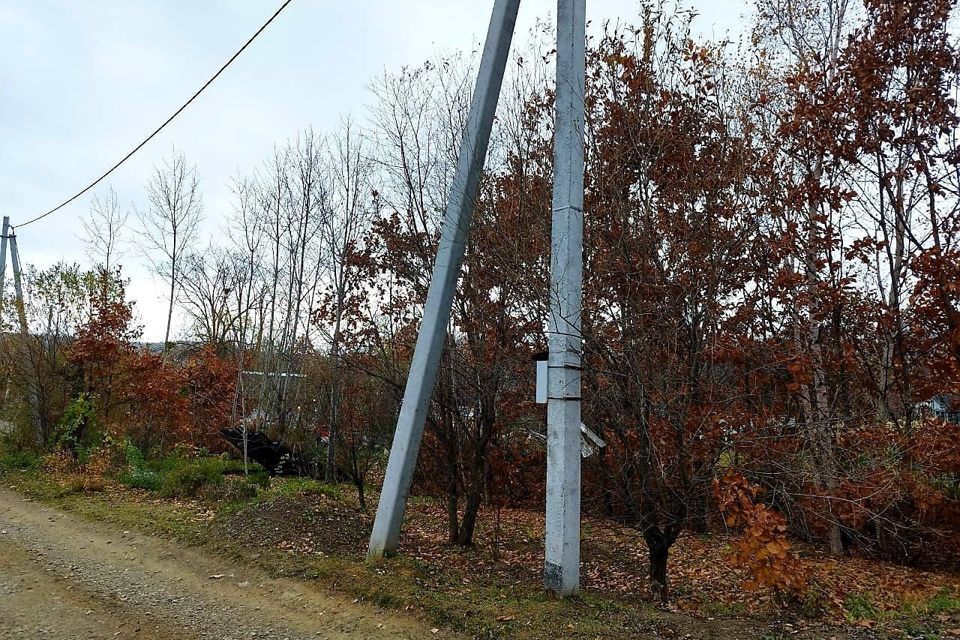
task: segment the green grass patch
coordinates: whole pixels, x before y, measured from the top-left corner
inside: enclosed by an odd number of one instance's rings
[[[846,599],[844,606],[848,620],[852,622],[864,620],[877,621],[881,619],[884,614],[874,603],[874,598],[872,593],[868,592],[863,592],[850,595]]]
[[[339,501],[343,498],[340,486],[327,484],[311,478],[292,477],[288,478],[277,478],[271,479],[268,490],[263,494],[265,499],[280,497],[323,496]]]
[[[955,590],[945,588],[938,592],[934,597],[927,601],[926,605],[922,610],[921,615],[960,614],[960,594]]]
[[[207,458],[188,461],[184,464],[173,469],[164,474],[160,486],[160,493],[165,497],[196,497],[204,487],[215,487],[223,483],[223,462],[215,458]]]
[[[187,457],[181,452],[176,451],[161,458],[148,460],[138,448],[127,442],[124,449],[127,467],[120,475],[120,482],[127,487],[157,492],[166,497],[175,498],[194,497],[202,494],[215,501],[237,502],[255,497],[258,488],[267,486],[269,478],[264,468],[254,462],[245,468],[243,461],[230,459],[223,456]],[[225,482],[225,478],[230,478],[229,482]]]
[[[120,482],[127,487],[137,489],[142,489],[150,491],[160,491],[163,480],[162,476],[156,472],[142,468],[132,468],[120,475]]]
[[[960,615],[960,593],[953,589],[945,588],[926,600],[913,599],[905,602],[896,610],[888,614],[891,618],[915,623],[940,617]]]
[[[903,602],[897,609],[883,611],[875,605],[871,594],[867,592],[852,595],[846,599],[845,607],[849,621],[865,621],[886,623],[893,628],[897,628],[908,637],[925,640],[934,640],[942,637],[943,626],[939,619],[960,615],[960,594],[955,589],[945,588],[928,599],[914,599]]]
[[[3,446],[0,450],[0,473],[8,471],[19,471],[36,470],[40,468],[40,457],[33,451],[9,449]]]

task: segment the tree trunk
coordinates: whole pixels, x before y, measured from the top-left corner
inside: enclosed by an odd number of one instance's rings
[[[812,353],[814,380],[812,392],[814,403],[813,411],[815,416],[813,424],[814,433],[812,441],[816,455],[817,472],[821,489],[826,491],[828,497],[829,519],[829,541],[831,553],[838,556],[844,554],[841,529],[833,513],[833,504],[838,482],[838,464],[835,451],[833,429],[828,412],[828,405],[825,367],[823,363],[822,352],[818,334],[816,339],[812,340]]]
[[[332,378],[330,404],[330,420],[329,424],[325,478],[326,482],[333,484],[337,482],[336,449],[336,442],[338,435],[339,406],[341,381],[340,377],[339,354],[340,330],[340,311],[338,310],[335,330],[331,349],[332,369]]]
[[[657,536],[653,536],[654,540],[648,538],[647,542],[649,553],[649,577],[651,593],[654,598],[660,601],[665,601],[668,597],[667,566],[669,550],[669,546]]]
[[[696,491],[691,498],[692,503],[691,508],[690,526],[697,534],[706,535],[710,533],[709,519],[710,507],[710,494],[708,490]]]
[[[446,495],[447,503],[448,541],[455,544],[459,538],[459,503],[458,462],[457,450],[454,443],[455,436],[452,432],[452,417],[445,409],[441,421],[441,429],[445,429],[444,434],[444,445],[446,458],[447,486]]]
[[[455,480],[452,476],[448,482],[447,497],[448,542],[452,543],[457,543],[459,536],[459,515],[458,517],[459,503]]]
[[[461,546],[469,546],[473,544],[474,532],[478,514],[482,501],[482,497],[480,489],[475,487],[476,482],[468,493],[463,517],[459,529],[459,534],[457,538],[456,543]]]
[[[361,510],[365,512],[367,511],[367,506],[365,498],[365,486],[363,480],[358,477],[354,477],[354,483],[357,490],[358,503]]]

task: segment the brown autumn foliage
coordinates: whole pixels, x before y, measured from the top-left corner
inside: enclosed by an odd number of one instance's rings
[[[126,301],[122,280],[117,279],[108,286],[96,287],[91,295],[89,318],[79,327],[67,353],[67,360],[77,370],[82,392],[93,399],[100,424],[115,437],[128,438],[140,449],[166,451],[179,444],[220,452],[226,447],[217,432],[230,424],[238,368],[235,361],[220,357],[212,346],[205,346],[181,363],[172,362],[162,354],[135,345],[140,330],[133,325],[133,305]]]
[[[742,536],[734,542],[731,559],[735,564],[748,570],[751,578],[743,583],[743,587],[749,591],[768,588],[789,596],[801,596],[806,586],[806,577],[797,558],[792,553],[786,520],[781,514],[757,500],[761,492],[760,488],[752,484],[741,474],[735,472],[713,481],[719,510],[723,513],[726,526],[742,532]]]
[[[217,452],[226,450],[227,444],[219,435],[219,430],[232,426],[237,381],[240,367],[237,359],[221,356],[213,345],[204,345],[195,353],[188,356],[183,366],[182,394],[185,396],[189,418],[187,432],[181,440],[195,447]]]
[[[855,552],[907,562],[949,562],[953,555],[931,541],[955,539],[956,472],[951,424],[921,419],[922,402],[958,392],[955,355],[956,261],[936,258],[957,239],[952,163],[957,56],[945,29],[954,3],[878,2],[867,2],[861,17],[828,11],[825,3],[796,3],[796,13],[761,10],[752,60],[737,59],[724,47],[690,39],[686,18],[652,2],[637,29],[610,30],[590,51],[588,75],[588,151],[585,259],[585,421],[609,443],[585,468],[587,509],[636,527],[649,547],[652,587],[665,593],[669,548],[685,528],[706,530],[717,523],[712,482],[734,468],[764,490],[756,495],[764,535],[822,541],[836,554]],[[532,366],[521,358],[501,358],[502,349],[531,354],[543,344],[542,327],[534,321],[545,305],[553,96],[546,89],[526,95],[497,163],[489,171],[478,207],[460,296],[425,440],[418,490],[446,497],[452,541],[458,538],[458,497],[475,495],[481,478],[489,505],[514,494],[513,479],[542,477],[542,448],[528,434],[542,425],[542,415],[528,404]],[[423,202],[399,201],[375,229],[374,249],[363,264],[392,294],[383,312],[402,329],[391,334],[409,349],[437,231]],[[492,372],[499,396],[493,430],[481,426],[490,415],[482,385]],[[524,504],[537,486],[507,504]],[[435,69],[417,70],[418,82]],[[775,563],[766,578],[786,568]]]

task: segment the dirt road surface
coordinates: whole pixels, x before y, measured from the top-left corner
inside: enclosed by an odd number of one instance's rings
[[[87,640],[115,639],[160,640],[168,639],[267,640],[414,638],[451,638],[452,634],[433,629],[417,620],[326,594],[307,583],[269,578],[250,569],[135,532],[115,530],[30,501],[12,492],[0,490],[0,640],[16,639]]]

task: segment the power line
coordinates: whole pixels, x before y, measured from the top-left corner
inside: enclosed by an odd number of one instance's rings
[[[240,49],[175,112],[141,142],[108,170],[82,190],[60,204],[46,212],[18,225],[18,229],[47,217],[58,211],[84,195],[104,180],[148,143],[176,118],[208,88],[267,28],[287,7],[294,0],[285,0],[272,16],[247,40]]]

